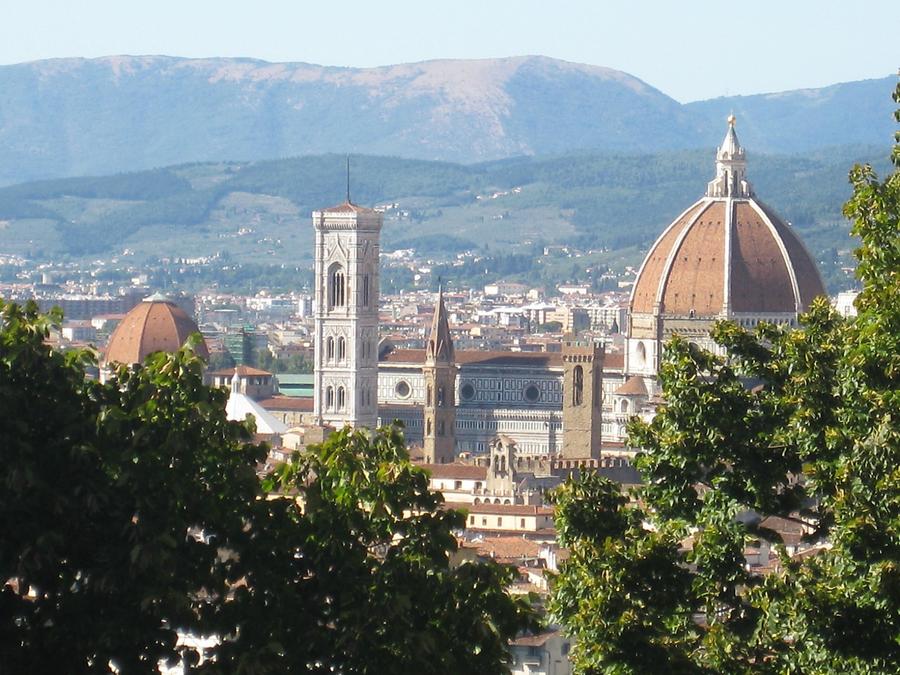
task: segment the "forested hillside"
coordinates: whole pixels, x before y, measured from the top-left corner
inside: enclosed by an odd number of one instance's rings
[[[714,171],[712,151],[673,151],[651,155],[563,155],[546,158],[522,158],[472,165],[366,156],[352,157],[351,185],[354,202],[386,207],[384,249],[411,247],[427,253],[454,252],[468,249],[507,254],[531,254],[542,244],[556,243],[605,252],[603,260],[614,268],[635,263],[664,226],[703,193]],[[129,250],[139,259],[224,255],[233,260],[274,265],[307,260],[312,241],[310,211],[344,200],[346,159],[335,154],[262,162],[193,164],[115,176],[34,182],[0,189],[0,251],[40,258],[111,256]],[[887,162],[870,149],[847,147],[793,157],[749,155],[749,175],[760,197],[793,223],[823,266],[823,274],[835,284],[851,243],[840,210],[849,193],[846,175],[853,162],[870,161],[882,168]]]

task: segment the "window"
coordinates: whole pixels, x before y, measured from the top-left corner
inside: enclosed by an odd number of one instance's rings
[[[444,386],[439,386],[437,390],[437,407],[444,407]]]
[[[432,433],[432,426],[431,419],[427,419],[429,420],[426,420],[426,435],[430,436]]]
[[[339,361],[343,361],[346,357],[346,343],[344,337],[339,337],[337,344],[337,357]]]
[[[620,410],[623,413],[628,412],[628,401],[624,399],[621,401],[621,405]]]
[[[326,390],[326,409],[331,410],[334,406],[334,392],[333,388],[329,386]]]
[[[397,396],[401,398],[408,398],[411,392],[411,388],[408,382],[404,380],[402,380],[396,383],[395,392]]]
[[[524,529],[526,526],[526,522],[525,518],[521,518],[520,521],[520,527]]]
[[[643,342],[639,342],[637,346],[636,353],[638,366],[645,366],[647,357],[646,348]]]
[[[432,404],[432,387],[430,384],[427,386],[426,395],[426,406],[431,406]]]
[[[326,360],[334,360],[334,340],[332,337],[328,337],[326,341]]]
[[[343,410],[345,406],[345,391],[344,387],[338,387],[337,392],[337,410]]]
[[[487,519],[486,517],[482,517],[482,526],[487,526]]]
[[[463,489],[462,488],[462,481],[460,480],[456,480],[454,483],[454,489],[459,490]]]
[[[535,384],[531,384],[524,390],[524,396],[527,401],[531,403],[534,403],[538,401],[540,396],[540,392],[538,388]]]
[[[346,290],[346,283],[343,268],[339,265],[334,265],[330,272],[328,282],[328,294],[329,308],[342,307],[345,305]]]
[[[497,520],[497,526],[500,527],[502,526],[502,517],[498,517]]]
[[[369,302],[370,292],[369,294],[370,279],[369,274],[365,274],[363,280],[363,306],[369,307]]]
[[[475,516],[470,516],[469,519],[469,523],[472,525],[476,524],[475,523]]]
[[[440,436],[444,436],[445,429],[444,424],[444,420],[443,419],[439,420],[438,419],[437,430],[437,435]]]
[[[572,404],[578,406],[582,404],[583,400],[583,369],[581,365],[577,365],[574,369],[573,374],[573,389]]]
[[[461,386],[460,391],[460,395],[463,400],[471,400],[475,395],[475,390],[474,386],[470,383],[466,382]]]

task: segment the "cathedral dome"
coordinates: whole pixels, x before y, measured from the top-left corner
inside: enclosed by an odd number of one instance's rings
[[[143,362],[149,354],[160,351],[175,352],[183,346],[191,334],[199,331],[198,326],[186,312],[170,300],[160,295],[153,295],[141,302],[126,314],[113,333],[106,348],[104,362],[109,363],[135,364]],[[197,355],[205,360],[209,360],[209,354],[205,341],[200,341],[195,350]]]
[[[706,195],[681,214],[660,236],[647,254],[634,285],[629,308],[631,313],[685,317],[731,317],[735,315],[794,315],[807,310],[814,297],[826,294],[815,262],[793,230],[767,206],[757,199],[745,175],[746,165],[744,151],[736,138],[733,115],[724,141],[717,153],[717,175],[709,184]]]

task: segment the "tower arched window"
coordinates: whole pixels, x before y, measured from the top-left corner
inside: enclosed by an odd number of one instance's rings
[[[334,360],[334,341],[333,337],[328,337],[326,340],[326,360]]]
[[[346,280],[343,268],[339,265],[335,265],[330,269],[328,281],[328,300],[329,308],[344,307],[346,298]]]
[[[326,409],[332,410],[334,406],[334,389],[329,386],[326,390]]]
[[[342,336],[338,338],[337,347],[337,357],[339,361],[343,361],[346,357],[346,343],[345,338]]]
[[[581,365],[576,365],[573,371],[573,385],[572,404],[576,406],[583,404],[583,369]]]
[[[338,387],[337,392],[337,410],[343,410],[345,406],[345,391],[344,387]]]

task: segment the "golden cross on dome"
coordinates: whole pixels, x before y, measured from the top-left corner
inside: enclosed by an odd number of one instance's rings
[[[734,114],[733,113],[728,116],[727,121],[729,125],[729,126],[734,127],[736,122],[736,118]]]

